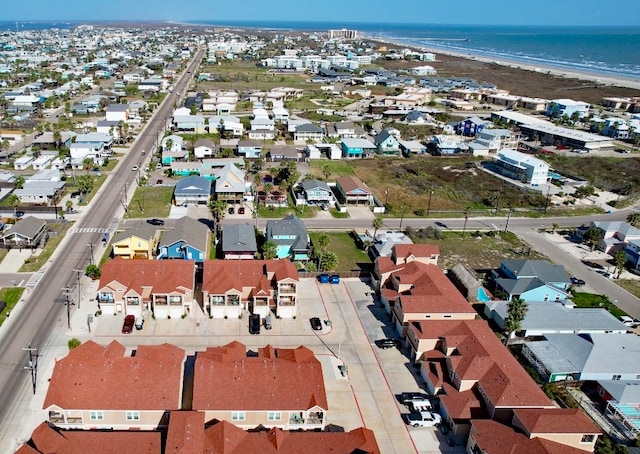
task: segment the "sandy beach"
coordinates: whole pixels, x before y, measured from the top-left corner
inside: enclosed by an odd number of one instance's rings
[[[566,93],[561,97],[579,98],[588,102],[600,102],[603,96],[640,96],[640,74],[637,80],[548,66],[533,65],[514,60],[489,58],[472,54],[466,54],[422,46],[408,45],[404,42],[370,37],[364,35],[364,39],[390,48],[409,49],[436,54],[436,62],[390,62],[392,66],[400,67],[404,63],[408,63],[407,67],[430,64],[442,75],[453,75],[471,77],[479,81],[494,82],[499,88],[508,90],[514,95],[548,98],[558,97],[562,91],[576,92],[570,96]]]

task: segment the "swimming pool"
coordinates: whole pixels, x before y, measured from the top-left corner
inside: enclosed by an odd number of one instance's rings
[[[486,302],[491,301],[491,297],[489,293],[483,288],[485,287],[480,287],[478,288],[477,297],[478,301],[482,302]]]
[[[548,175],[551,179],[555,180],[559,180],[563,178],[563,176],[559,174],[551,172]]]

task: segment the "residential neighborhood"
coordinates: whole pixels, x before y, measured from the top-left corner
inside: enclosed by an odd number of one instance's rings
[[[561,97],[549,99],[510,92],[488,82],[442,74],[438,54],[362,37],[356,29],[302,32],[161,24],[150,27],[104,25],[0,33],[0,335],[25,363],[1,362],[13,377],[0,416],[8,421],[0,433],[2,451],[19,453],[98,452],[107,445],[128,452],[288,452],[604,453],[602,446],[638,447],[639,366],[640,224],[633,159],[640,139],[640,97],[604,96],[600,104]]]

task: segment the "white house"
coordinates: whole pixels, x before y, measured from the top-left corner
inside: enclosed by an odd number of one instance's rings
[[[45,169],[49,167],[51,163],[53,158],[50,156],[45,155],[41,155],[32,162],[32,165],[33,169],[37,170],[41,170]]]
[[[17,158],[14,162],[14,169],[17,170],[26,170],[32,165],[33,159],[32,157],[25,156]]]
[[[129,112],[129,104],[113,104],[106,107],[105,112],[105,116],[107,121],[114,121],[118,122],[121,121],[126,122],[128,118]]]
[[[503,149],[498,152],[498,157],[496,163],[498,172],[503,175],[535,186],[546,183],[548,178],[549,166],[546,162],[529,155],[510,149]]]

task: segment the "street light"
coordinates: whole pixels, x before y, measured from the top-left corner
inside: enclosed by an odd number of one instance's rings
[[[37,352],[37,348],[33,348],[30,344],[29,347],[22,349],[29,352],[29,359],[28,366],[24,367],[25,370],[29,370],[31,373],[32,384],[34,396],[36,393],[37,376],[38,358],[39,356]]]
[[[94,256],[93,243],[87,243],[87,247],[88,245],[90,248],[90,264],[92,264],[93,266],[94,260]]]

